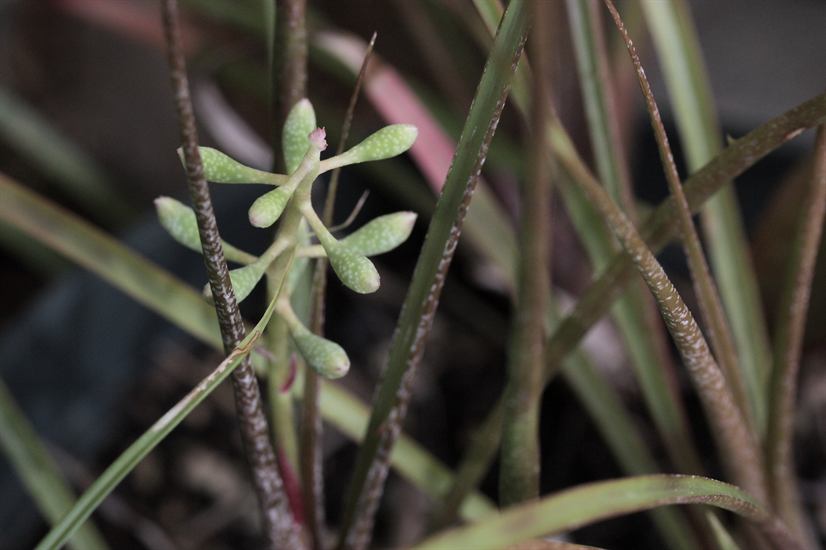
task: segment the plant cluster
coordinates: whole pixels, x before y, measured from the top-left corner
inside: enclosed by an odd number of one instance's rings
[[[334,379],[345,375],[351,365],[346,353],[338,344],[309,331],[291,306],[291,293],[310,258],[327,257],[340,282],[360,295],[375,292],[380,286],[379,272],[368,258],[391,251],[400,245],[409,237],[416,219],[416,213],[404,211],[377,217],[343,238],[336,238],[318,215],[312,203],[312,186],[323,173],[352,164],[382,160],[402,154],[411,147],[417,136],[416,127],[404,123],[384,127],[343,153],[321,160],[321,154],[327,147],[325,129],[316,127],[315,112],[309,100],[303,99],[292,108],[285,122],[282,135],[283,151],[288,174],[276,174],[247,167],[216,149],[205,147],[199,149],[206,179],[211,182],[225,184],[260,184],[275,187],[256,199],[248,210],[249,223],[256,228],[268,228],[281,220],[273,242],[262,254],[256,256],[226,242],[222,243],[226,260],[243,266],[230,270],[230,277],[236,298],[239,302],[247,298],[263,277],[280,281],[280,271],[272,269],[279,257],[289,257],[290,275],[276,305],[277,315],[287,323],[294,345],[309,365],[325,378]],[[197,252],[202,252],[195,211],[171,197],[158,197],[155,202],[160,223],[177,242]],[[211,290],[206,286],[203,293],[210,298]]]

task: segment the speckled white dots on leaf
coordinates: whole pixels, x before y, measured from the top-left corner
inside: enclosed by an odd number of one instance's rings
[[[179,243],[197,252],[201,252],[201,245],[195,213],[191,208],[173,198],[163,196],[155,199],[155,204],[158,217],[163,228]]]
[[[325,247],[331,265],[337,276],[345,286],[358,293],[365,294],[375,292],[380,287],[380,277],[373,263],[364,256],[352,251],[347,247],[338,242],[336,246]]]
[[[290,199],[294,191],[293,187],[283,186],[275,189],[261,196],[253,203],[248,212],[249,220],[252,225],[256,227],[263,228],[269,227],[275,223],[281,215]]]
[[[336,343],[306,331],[298,334],[293,334],[293,339],[299,351],[309,365],[321,375],[329,379],[335,379],[340,378],[348,372],[350,365],[350,361],[344,349]]]
[[[297,169],[309,147],[309,135],[316,127],[316,118],[313,106],[309,100],[305,98],[296,103],[290,111],[285,122],[282,132],[282,146],[287,173],[291,174]]]
[[[375,218],[339,242],[355,253],[367,256],[372,256],[384,253],[394,249],[406,241],[412,231],[417,215],[412,212],[399,212]]]
[[[346,157],[353,163],[373,161],[394,157],[407,151],[414,143],[418,134],[418,130],[415,126],[407,124],[394,124],[383,128],[371,135],[363,141],[345,153]]]
[[[200,154],[203,166],[205,179],[210,182],[227,184],[244,183],[279,184],[285,180],[284,175],[274,174],[247,166],[233,159],[219,150],[208,147],[199,147]],[[179,148],[179,157],[182,152]]]

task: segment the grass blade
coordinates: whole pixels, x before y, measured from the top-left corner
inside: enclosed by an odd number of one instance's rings
[[[273,313],[276,300],[272,300],[260,321],[228,356],[205,378],[182,399],[171,408],[118,457],[92,484],[83,494],[72,509],[50,531],[37,546],[38,550],[53,549],[62,546],[124,478],[179,424],[237,368],[243,364]]]
[[[654,297],[700,397],[707,416],[714,430],[717,443],[730,475],[742,486],[757,496],[760,501],[765,502],[766,488],[758,446],[730,392],[703,335],[689,310],[651,251],[635,228],[609,197],[604,189],[588,172],[582,170],[575,180],[583,186],[583,190],[598,209],[633,262]]]
[[[767,455],[772,503],[780,515],[803,541],[811,539],[797,491],[793,454],[794,416],[797,381],[812,283],[826,210],[826,127],[821,126],[817,133],[810,186],[803,202],[803,210],[788,262],[788,269],[776,326],[774,365],[772,369]]]
[[[720,285],[720,292],[731,323],[739,358],[738,363],[748,395],[753,416],[762,436],[766,425],[766,388],[771,360],[771,351],[757,284],[734,190],[731,185],[724,185],[701,211],[703,225],[712,265]],[[722,150],[721,132],[715,111],[711,87],[706,73],[698,40],[687,4],[682,0],[646,0],[641,3],[672,101],[679,134],[684,145],[689,172],[693,174]]]
[[[505,405],[502,427],[502,439],[499,478],[499,499],[501,505],[506,506],[538,497],[540,468],[539,415],[542,395],[544,322],[545,309],[548,305],[550,242],[550,193],[551,180],[546,161],[547,137],[543,130],[550,115],[550,104],[546,100],[550,95],[550,51],[551,13],[546,2],[534,2],[531,7],[534,30],[531,35],[531,45],[536,66],[531,114],[532,132],[527,149],[528,174],[520,186],[519,246],[518,275],[516,287],[516,302],[513,307],[507,366],[507,381],[503,396]]]
[[[0,136],[10,147],[61,186],[61,191],[79,204],[87,208],[107,224],[122,225],[135,213],[135,209],[123,198],[116,191],[92,158],[56,130],[34,110],[7,90],[0,88]]]
[[[662,506],[677,504],[706,504],[734,512],[753,522],[776,548],[789,549],[798,547],[783,526],[755,501],[752,497],[735,486],[699,476],[651,475],[587,484],[552,495],[539,501],[518,506],[469,526],[439,534],[414,547],[415,550],[454,548],[497,549],[529,539],[568,531],[609,518]]]
[[[466,212],[491,140],[505,102],[510,81],[523,47],[528,21],[523,0],[516,0],[509,5],[482,76],[439,201],[428,231],[397,326],[382,383],[377,392],[367,435],[359,453],[347,502],[340,545],[349,548],[362,548],[369,540],[373,518],[387,472],[386,460],[399,432],[410,395],[410,386],[417,365],[423,353],[425,340],[432,324],[445,276],[457,244]]]
[[[57,465],[24,414],[18,407],[4,382],[0,381],[0,446],[40,511],[50,524],[54,524],[75,505],[75,498],[71,489],[64,480]],[[69,542],[70,546],[78,550],[100,550],[108,548],[101,535],[90,522],[78,530]]]
[[[618,301],[613,311],[614,318],[622,335],[647,407],[673,464],[682,473],[701,473],[701,463],[693,446],[684,406],[675,384],[676,372],[666,347],[654,304],[646,289],[640,284],[631,287]],[[568,9],[578,62],[580,78],[593,150],[600,179],[613,198],[632,219],[636,219],[636,211],[617,133],[616,122],[607,87],[609,80],[606,61],[598,32],[598,13],[595,3],[585,0],[569,0]],[[584,244],[596,272],[601,272],[617,247],[604,223],[575,183],[563,182],[561,192],[569,214]],[[567,155],[566,162],[584,166],[582,159],[576,154],[570,139],[558,119],[554,119],[548,131],[568,146],[554,149],[554,155]],[[566,176],[573,179],[570,170]],[[660,329],[652,332],[653,326]]]
[[[738,366],[737,354],[730,329],[719,296],[717,287],[712,279],[699,237],[693,223],[669,142],[658,107],[635,46],[619,14],[611,0],[605,0],[606,4],[625,44],[632,61],[650,118],[669,189],[677,208],[677,218],[684,250],[687,256],[690,273],[701,313],[709,332],[712,345],[719,365],[743,415],[757,437],[746,392]]]
[[[632,219],[636,219],[636,209],[632,193],[629,172],[620,141],[615,108],[612,99],[611,77],[606,58],[604,39],[601,32],[599,15],[594,0],[567,0],[566,4],[574,46],[580,85],[588,126],[591,145],[596,166],[596,173],[613,199]]]

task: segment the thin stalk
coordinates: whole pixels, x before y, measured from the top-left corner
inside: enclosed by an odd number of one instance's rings
[[[776,326],[774,365],[772,371],[767,448],[768,469],[770,478],[770,493],[773,505],[780,515],[802,540],[811,540],[797,490],[793,455],[794,417],[794,407],[797,390],[797,378],[805,331],[805,326],[816,260],[820,244],[826,208],[826,126],[821,126],[817,133],[811,182],[806,196],[793,246]]]
[[[738,365],[749,400],[752,415],[762,437],[766,426],[766,389],[771,363],[771,350],[756,279],[734,189],[731,185],[724,185],[701,211],[701,219],[712,265],[718,281],[723,302],[731,323],[739,360]],[[670,97],[681,141],[684,145],[689,173],[693,173],[718,154],[722,147],[722,135],[715,111],[711,86],[705,68],[699,43],[687,3],[682,0],[646,0],[641,3],[655,46]]]
[[[362,549],[369,542],[375,513],[387,474],[389,455],[399,434],[409,401],[411,384],[424,351],[425,342],[433,322],[443,284],[460,236],[464,219],[483,164],[507,97],[509,85],[523,48],[529,21],[523,0],[514,0],[510,4],[500,27],[469,113],[413,275],[390,349],[388,364],[374,402],[373,412],[364,442],[359,451],[343,517],[339,547]]]
[[[616,8],[611,0],[604,0],[622,37],[632,61],[650,118],[669,189],[675,201],[680,232],[701,314],[709,331],[712,347],[720,367],[744,417],[758,438],[750,411],[748,399],[738,366],[737,354],[729,325],[724,312],[716,285],[712,279],[699,237],[693,223],[661,115],[635,46]]]
[[[272,4],[266,3],[264,9],[270,78],[269,105],[272,137],[273,169],[286,172],[281,140],[281,132],[290,109],[299,101],[307,96],[307,61],[306,0],[281,0]],[[279,459],[293,508],[306,524],[310,547],[316,548],[323,529],[323,516],[316,514],[308,515],[307,510],[316,508],[314,496],[303,482],[300,488],[296,476],[303,478],[305,469],[300,458],[300,437],[296,432],[293,397],[289,389],[290,379],[294,376],[287,328],[281,316],[275,316],[267,330],[267,341],[275,359],[272,363],[268,380],[274,439],[279,449]],[[276,239],[284,238],[293,243],[285,257],[272,266],[268,278],[268,299],[273,297],[273,283],[279,270],[292,261],[300,223],[300,215],[289,205],[278,230]]]
[[[273,85],[275,108],[273,113],[272,138],[274,157],[273,161],[278,172],[283,172],[283,157],[281,151],[281,129],[291,108],[299,101],[307,96],[307,69],[308,49],[306,23],[306,0],[279,0],[276,4],[276,28],[275,37],[276,41],[275,54],[271,57],[275,65],[272,70]]]
[[[198,139],[182,47],[177,0],[164,0],[162,4],[163,24],[175,102],[181,130],[181,137],[190,196],[196,215],[204,259],[221,332],[225,353],[230,354],[244,338],[245,330],[229,277],[227,267],[198,148]],[[250,466],[268,541],[274,547],[301,547],[286,497],[282,479],[278,471],[275,454],[269,439],[268,423],[263,411],[259,386],[250,362],[244,358],[238,368],[231,372],[242,439]]]
[[[611,79],[596,0],[566,0],[582,96],[589,130],[589,135],[598,177],[608,190],[613,200],[634,220],[636,219],[636,207],[633,196],[628,167],[624,160],[624,153],[619,137],[615,105],[612,100]]]
[[[324,517],[324,493],[321,449],[319,443],[323,429],[319,412],[319,398],[320,386],[318,374],[313,369],[305,369],[301,426],[302,485],[304,489],[305,518],[313,537],[315,549],[322,549]],[[316,260],[313,277],[310,331],[323,337],[325,317],[325,301],[328,261],[323,255]],[[374,32],[367,47],[345,115],[335,154],[341,154],[345,149],[357,102],[373,50],[377,34]],[[334,209],[341,168],[337,168],[332,171],[322,214],[324,225],[331,227],[334,222]]]
[[[11,466],[17,474],[37,507],[49,524],[54,525],[70,510],[75,506],[76,500],[71,488],[63,478],[58,466],[22,410],[18,406],[5,383],[0,379],[0,448]],[[69,543],[70,547],[77,550],[103,550],[108,548],[103,538],[92,522],[79,527]]]
[[[656,300],[664,319],[699,394],[707,416],[713,428],[720,451],[730,474],[736,482],[762,502],[766,502],[766,487],[761,458],[756,441],[752,435],[713,357],[706,341],[691,313],[651,251],[635,228],[609,197],[604,189],[589,173],[582,171],[576,179],[590,199],[601,213],[640,273]]]
[[[273,441],[275,445],[279,468],[285,483],[285,487],[291,508],[296,516],[306,522],[306,516],[303,516],[304,501],[299,485],[301,463],[299,453],[299,437],[297,433],[294,408],[294,398],[289,388],[295,374],[289,343],[289,333],[286,325],[279,315],[274,315],[263,336],[264,344],[272,357],[267,362],[267,372],[266,381]],[[276,277],[270,269],[267,278],[267,297],[271,299],[277,294]]]
[[[629,289],[618,301],[612,312],[625,344],[646,405],[673,464],[681,473],[701,473],[701,463],[693,446],[684,405],[677,389],[675,369],[665,342],[662,327],[653,300],[641,281]],[[615,202],[621,206],[630,219],[637,220],[637,214],[627,168],[618,133],[617,120],[609,85],[611,78],[596,1],[588,0],[568,0],[567,5],[589,131],[598,175]],[[566,182],[561,188],[563,200],[591,260],[595,272],[600,273],[617,247],[607,228],[577,185]],[[548,130],[570,145],[570,138],[558,118],[554,117]],[[572,154],[569,161],[584,165],[579,156]],[[576,150],[571,145],[563,150],[572,153]],[[565,154],[555,147],[554,155]]]
[[[534,0],[531,6],[535,29],[531,36],[531,44],[535,65],[533,99],[531,114],[532,123],[528,157],[528,173],[520,188],[520,211],[518,275],[516,289],[517,298],[513,309],[507,369],[507,382],[504,394],[505,404],[502,431],[499,489],[500,505],[505,506],[539,497],[540,454],[539,445],[539,415],[542,393],[544,326],[545,309],[548,305],[550,241],[550,175],[546,161],[547,137],[544,129],[550,114],[550,88],[549,84],[551,15],[548,2]]]

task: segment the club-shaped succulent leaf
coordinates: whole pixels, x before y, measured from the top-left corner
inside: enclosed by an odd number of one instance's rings
[[[380,287],[380,277],[373,263],[366,257],[353,251],[348,247],[339,242],[332,246],[324,245],[331,265],[337,276],[345,286],[358,293],[365,294],[375,292]]]
[[[367,256],[372,256],[384,253],[394,249],[406,241],[412,230],[417,217],[414,212],[405,211],[386,215],[375,218],[340,241],[340,244],[345,246],[355,253]]]
[[[309,365],[321,375],[329,379],[335,379],[340,378],[348,372],[350,365],[350,361],[344,349],[336,343],[307,331],[297,334],[293,333],[293,339],[299,351]]]
[[[418,131],[415,126],[408,124],[394,124],[383,128],[368,137],[360,143],[342,154],[322,161],[322,171],[352,164],[387,159],[403,153],[411,147],[417,138]]]
[[[287,173],[292,174],[298,167],[306,153],[309,145],[308,135],[316,128],[316,118],[313,106],[309,100],[305,98],[296,103],[290,111],[285,121],[282,132],[282,146]]]
[[[290,186],[281,186],[258,197],[251,206],[248,212],[249,220],[252,225],[256,227],[263,228],[269,227],[275,223],[282,214],[294,191],[294,187]]]
[[[195,213],[191,208],[171,197],[162,196],[155,199],[155,204],[158,217],[163,228],[179,243],[197,252],[202,252],[201,243]],[[238,263],[248,264],[256,260],[253,256],[227,243],[222,241],[224,253],[227,260]]]
[[[263,276],[270,262],[262,258],[252,264],[228,271],[237,302],[241,302],[249,296]],[[212,296],[210,287],[208,283],[204,288],[204,295],[210,300]]]
[[[274,174],[247,166],[233,159],[219,150],[209,147],[199,147],[201,157],[203,165],[205,180],[216,183],[257,183],[279,185],[286,181],[286,177],[282,174]],[[182,151],[179,147],[178,153],[183,163]]]

